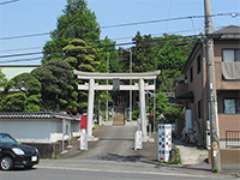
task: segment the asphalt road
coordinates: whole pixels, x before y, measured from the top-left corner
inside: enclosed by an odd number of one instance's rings
[[[123,161],[128,162],[128,161],[132,162],[146,160],[154,160],[156,156],[155,155],[155,148],[154,143],[148,143],[144,144],[144,150],[136,151],[133,150],[134,144],[134,135],[136,131],[136,124],[131,124],[124,126],[104,126],[98,129],[94,132],[94,136],[98,137],[100,139],[96,142],[89,142],[89,150],[85,152],[80,152],[77,150],[70,152],[62,157],[66,159],[81,160],[95,160],[116,161]]]
[[[41,169],[37,169],[25,171],[0,172],[0,179],[3,180],[147,180],[161,180],[159,179],[168,180],[204,180],[208,179],[209,180],[214,179],[212,180],[229,179],[235,179],[230,177],[214,176],[198,176],[188,175],[174,174],[156,173],[130,172],[114,172],[94,171],[71,169],[45,169],[39,168]]]
[[[161,179],[166,180],[189,180],[212,179],[220,180],[223,179],[235,179],[228,176],[218,176],[212,174],[208,171],[198,170],[194,170],[160,166],[155,162],[153,160],[155,156],[154,153],[154,144],[149,143],[144,145],[144,151],[133,151],[133,139],[136,128],[135,126],[114,127],[108,126],[99,128],[95,132],[95,136],[100,137],[99,141],[90,143],[89,147],[89,151],[85,152],[73,151],[66,155],[65,158],[56,160],[42,160],[35,170],[18,170],[7,172],[0,171],[0,180],[82,180],[136,180],[157,180]]]
[[[126,158],[134,157],[134,155],[138,155],[133,151],[133,145],[134,139],[133,139],[136,128],[135,126],[105,126],[100,128],[93,134],[100,139],[98,140],[100,141],[91,143],[89,147],[89,151],[86,152],[81,154],[78,158],[85,159],[89,159],[108,160],[118,160],[125,157]]]

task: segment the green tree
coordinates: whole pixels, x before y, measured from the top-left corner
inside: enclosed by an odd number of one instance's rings
[[[96,71],[97,66],[98,68],[99,63],[96,58],[96,54],[97,54],[96,50],[83,40],[79,39],[74,39],[70,41],[63,49],[65,55],[64,60],[69,63],[72,67],[74,69],[81,71],[88,72],[92,72]]]
[[[25,110],[25,105],[27,97],[26,97],[25,93],[21,92],[18,92],[16,93],[11,94],[7,94],[2,98],[1,103],[1,112],[24,112]]]
[[[77,93],[74,91],[75,81],[72,69],[70,65],[66,62],[57,60],[51,60],[51,61],[34,70],[32,73],[41,83],[42,107],[45,110],[56,111],[60,111],[62,110],[70,112],[76,112],[78,104],[77,103]]]
[[[4,74],[1,72],[1,69],[0,72],[0,88],[6,87],[5,86],[7,82],[7,81]]]
[[[156,64],[156,54],[154,51],[154,47],[155,47],[153,43],[154,39],[149,35],[147,35],[141,36],[140,32],[139,31],[133,39],[134,42],[135,40],[136,46],[132,48],[133,56],[133,71],[136,72],[143,72],[152,71],[157,69]]]
[[[27,96],[36,95],[40,94],[41,85],[39,81],[33,76],[29,73],[23,73],[17,76],[12,79],[7,83],[6,90],[10,90],[13,89],[17,91],[25,93]]]
[[[41,85],[39,81],[33,76],[29,73],[23,73],[13,78],[13,79],[7,82],[7,84],[5,88],[5,93],[7,96],[6,100],[5,98],[5,102],[8,100],[14,102],[8,102],[7,109],[13,111],[16,107],[17,105],[21,105],[23,107],[19,107],[18,109],[23,109],[23,111],[28,112],[36,112],[40,111],[40,105],[41,97],[40,93]],[[18,101],[23,100],[22,105],[19,101],[15,106],[14,104],[15,101],[13,97],[17,97]],[[11,109],[10,105],[14,105],[11,110]]]
[[[63,15],[59,17],[56,30],[53,31],[51,35],[52,39],[51,41],[47,42],[44,48],[44,62],[53,59],[61,58],[64,56],[63,52],[63,48],[67,45],[69,41],[76,38],[81,39],[87,42],[94,43],[98,42],[100,38],[100,27],[97,22],[95,14],[89,9],[85,0],[68,0],[67,5],[64,11],[63,10]]]
[[[155,51],[157,51],[157,55],[158,63],[157,61],[158,67],[158,68],[165,69],[179,69],[183,67],[195,41],[195,38],[191,37],[187,37],[179,35],[169,35],[165,34],[164,36],[155,38],[155,43],[160,42],[158,43],[159,45],[154,48],[160,47]]]
[[[3,94],[5,86],[7,82],[7,81],[4,74],[3,74],[1,70],[0,71],[0,111],[1,109],[1,100],[3,99],[4,95]]]
[[[97,59],[97,50],[91,46],[83,40],[79,39],[72,39],[63,49],[65,55],[64,57],[64,61],[70,64],[73,69],[85,72],[94,72],[99,70],[103,63],[99,63],[101,62]],[[82,91],[78,93],[78,100],[80,102],[79,109],[80,112],[86,112],[87,106],[87,92]],[[76,85],[74,91],[78,92],[77,85]],[[84,83],[84,81],[79,81],[79,83]]]
[[[167,92],[161,91],[163,90],[158,90],[156,97],[156,114],[157,120],[161,121],[161,122],[163,121],[167,123],[172,123],[176,121],[177,119],[181,119],[182,115],[182,108],[178,106],[175,104],[170,104],[169,99],[169,98],[166,93]]]
[[[53,39],[60,39],[77,38],[85,40],[89,42],[95,42],[99,40],[100,34],[100,28],[96,20],[96,18],[95,13],[94,13],[88,8],[87,3],[85,0],[68,0],[68,2],[63,15],[59,17],[57,25],[57,28],[52,34]]]
[[[158,69],[162,70],[161,71],[161,76],[160,74],[159,78],[161,85],[161,89],[165,91],[166,92],[173,92],[174,88],[174,83],[175,79],[181,75],[181,69],[182,71],[184,65],[191,50],[195,39],[191,37],[186,37],[178,35],[164,35],[164,36],[160,38],[156,38],[156,41],[162,41],[161,46],[156,51],[157,63]]]
[[[106,71],[113,72],[121,72],[123,69],[123,67],[120,60],[119,61],[119,57],[120,59],[118,51],[116,48],[116,43],[112,41],[112,40],[107,37],[104,38],[104,39],[100,41],[99,48],[97,55],[97,59],[98,58],[100,62],[100,67],[99,65],[98,71],[103,72],[108,72]]]
[[[100,41],[100,27],[97,22],[95,14],[89,9],[86,0],[68,0],[67,5],[64,11],[63,10],[63,15],[58,18],[57,27],[51,34],[52,40],[46,43],[44,50],[44,57],[43,62],[46,63],[52,60],[63,60],[69,63],[73,69],[88,72],[93,72],[97,71],[104,72],[106,71],[106,59],[107,54],[105,45],[110,45],[108,49],[112,50],[113,48],[115,51],[115,44],[108,39]],[[86,92],[79,92],[78,99],[80,106],[80,111],[86,111],[87,103],[87,96]],[[113,54],[111,50],[110,59],[115,58],[117,53]],[[77,93],[77,87],[75,84],[74,88],[74,92]],[[116,71],[116,65],[112,68]],[[107,96],[97,96],[100,97],[98,98]],[[114,64],[111,61],[110,64]]]
[[[170,103],[169,99],[173,98],[174,90],[174,82],[177,77],[181,75],[181,71],[185,63],[194,43],[196,39],[192,37],[186,37],[179,35],[171,35],[165,34],[160,37],[152,37],[149,35],[145,35],[143,36],[139,33],[137,33],[134,39],[136,46],[132,48],[133,56],[133,71],[140,72],[151,71],[156,69],[161,70],[161,74],[159,76],[157,80],[157,92],[158,90],[157,99],[157,110],[158,114],[157,117],[160,118],[160,114],[164,115],[167,120],[171,121],[178,118],[181,113],[181,108],[172,103]],[[127,65],[123,67],[128,68]]]

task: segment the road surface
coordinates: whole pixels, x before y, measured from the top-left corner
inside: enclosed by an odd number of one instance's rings
[[[124,161],[128,162],[128,161],[132,162],[139,161],[152,161],[156,158],[155,151],[155,147],[154,143],[144,143],[144,150],[136,151],[133,150],[134,144],[134,135],[136,131],[136,125],[132,123],[125,126],[104,126],[97,129],[93,134],[100,139],[96,142],[89,142],[89,150],[85,152],[79,152],[76,148],[74,151],[70,152],[62,157],[66,159],[81,160],[96,160],[117,161]]]
[[[186,180],[206,180],[204,179],[213,180],[222,180],[220,179],[229,180],[234,179],[233,177],[229,177],[210,175],[196,175],[177,173],[167,173],[159,171],[160,172],[147,172],[142,171],[138,172],[130,171],[116,171],[92,170],[73,168],[50,168],[46,167],[44,168],[40,168],[31,170],[21,171],[4,172],[0,172],[0,179],[3,180],[147,180]]]
[[[85,152],[73,151],[66,155],[63,159],[53,160],[42,160],[40,164],[34,170],[18,170],[7,172],[0,172],[0,180],[76,180],[147,180],[157,180],[161,179],[166,180],[198,180],[211,179],[215,180],[228,179],[234,179],[227,176],[220,176],[212,174],[208,171],[198,170],[193,170],[181,168],[165,167],[160,165],[154,161],[154,144],[145,144],[145,150],[137,152],[133,150],[133,139],[136,128],[137,127],[130,125],[122,127],[114,127],[108,126],[102,127],[95,131],[95,135],[100,138],[99,141],[90,143],[89,151]]]

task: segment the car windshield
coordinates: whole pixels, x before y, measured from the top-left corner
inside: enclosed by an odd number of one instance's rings
[[[15,139],[10,136],[6,134],[0,134],[0,143],[3,144],[18,144],[18,143]]]

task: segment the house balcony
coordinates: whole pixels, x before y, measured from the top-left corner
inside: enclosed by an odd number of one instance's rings
[[[178,102],[179,101],[192,101],[193,99],[193,92],[189,90],[189,86],[186,82],[182,81],[181,82],[177,82],[176,84],[175,91],[175,96]]]

